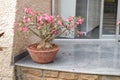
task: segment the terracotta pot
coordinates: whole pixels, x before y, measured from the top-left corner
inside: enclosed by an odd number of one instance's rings
[[[33,45],[29,45],[27,48],[28,51],[33,61],[39,63],[45,63],[43,64],[48,63],[49,63],[53,61],[59,49],[59,46],[58,46],[54,44],[56,46],[54,48],[46,50],[40,50],[32,48],[34,45],[37,45],[35,44],[31,44]]]

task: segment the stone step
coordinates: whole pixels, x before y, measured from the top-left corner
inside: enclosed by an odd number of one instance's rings
[[[103,19],[116,19],[116,17],[114,16],[103,16]]]
[[[104,19],[115,19],[115,17],[113,16],[104,16]]]
[[[115,16],[117,14],[113,13],[104,13],[105,16]]]
[[[116,25],[105,25],[105,24],[102,26],[107,27],[116,27]]]
[[[117,27],[115,27],[103,26],[104,29],[115,29]]]
[[[102,24],[105,26],[115,26],[115,24]]]
[[[108,25],[106,24],[111,25],[115,25],[117,23],[110,21],[104,21],[103,24]]]
[[[116,15],[114,14],[104,14],[104,16],[103,14],[104,18],[116,18]]]
[[[115,24],[116,20],[117,19],[109,19],[105,18],[107,19],[103,19],[103,22],[114,22]]]
[[[111,19],[116,20],[116,18],[110,17],[105,17],[102,19],[106,19],[110,20],[108,19],[113,20]]]

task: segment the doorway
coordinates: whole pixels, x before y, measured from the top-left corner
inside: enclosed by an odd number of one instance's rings
[[[100,35],[101,33],[101,38],[107,38],[105,39],[109,38],[107,39],[111,38],[109,39],[115,39],[116,38],[117,28],[116,22],[117,18],[117,9],[118,5],[116,4],[118,4],[118,0],[103,0],[103,4],[100,5],[103,5],[103,15],[102,20],[101,31]]]

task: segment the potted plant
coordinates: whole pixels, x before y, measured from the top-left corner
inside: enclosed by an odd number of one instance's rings
[[[33,61],[39,63],[48,63],[54,60],[55,57],[57,52],[58,52],[59,48],[59,46],[55,44],[52,43],[52,40],[61,35],[64,34],[66,35],[66,30],[67,32],[69,31],[76,28],[78,24],[79,25],[82,24],[83,20],[81,17],[70,17],[66,19],[62,19],[62,17],[60,16],[54,16],[46,14],[44,14],[37,12],[33,12],[32,9],[28,8],[25,8],[24,13],[25,11],[25,14],[21,20],[17,22],[15,22],[15,26],[17,29],[17,31],[25,33],[29,31],[33,33],[35,35],[40,38],[40,42],[38,43],[32,44],[27,47],[27,49]],[[79,30],[78,32],[77,30],[78,35],[80,34]]]

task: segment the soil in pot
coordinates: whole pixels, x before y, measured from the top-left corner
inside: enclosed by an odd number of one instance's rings
[[[51,45],[54,47],[47,49],[43,50],[41,49],[37,49],[37,45],[39,44],[31,44],[33,45],[29,45],[27,48],[28,51],[33,61],[39,63],[45,63],[43,64],[48,63],[49,63],[53,61],[56,56],[57,53],[59,49],[59,46],[58,46],[54,44]]]

